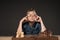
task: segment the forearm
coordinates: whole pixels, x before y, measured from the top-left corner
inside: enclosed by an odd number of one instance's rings
[[[41,32],[44,32],[46,29],[45,25],[44,25],[41,17],[39,15],[38,18],[38,22],[40,22],[41,26]]]
[[[22,31],[22,25],[23,21],[27,18],[25,17],[21,19],[19,23],[18,30],[17,28],[17,33],[23,32]]]
[[[19,24],[16,34],[16,37],[19,37],[20,33],[21,35],[22,29],[22,21],[20,21]]]
[[[40,17],[41,22],[40,20],[41,24],[41,32],[43,32],[47,29],[46,28],[41,18]]]
[[[25,19],[26,21],[26,17],[22,18],[20,22],[19,21],[19,25],[16,33],[17,34],[16,37],[18,37],[22,35],[21,33],[23,33],[22,30],[22,25],[24,21]]]

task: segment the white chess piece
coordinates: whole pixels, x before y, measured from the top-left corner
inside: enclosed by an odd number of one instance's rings
[[[24,32],[21,32],[21,38],[25,37],[24,36]]]

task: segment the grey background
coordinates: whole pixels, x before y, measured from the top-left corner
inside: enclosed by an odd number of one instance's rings
[[[59,7],[60,9],[59,5],[60,7],[59,2],[58,0],[57,1],[53,1],[49,0],[50,1],[46,0],[3,0],[1,1],[0,2],[0,36],[8,36],[15,35],[16,31],[17,30],[20,19],[26,15],[26,12],[25,11],[30,8],[35,8],[36,11],[39,16],[41,16],[45,26],[46,26],[47,29],[53,32],[53,34],[58,35],[60,35],[60,20],[59,16],[60,18],[59,11],[60,10]]]

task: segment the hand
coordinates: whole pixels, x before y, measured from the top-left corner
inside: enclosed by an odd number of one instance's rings
[[[25,19],[26,22],[27,18],[27,15],[25,18],[24,16],[21,20],[22,23]]]
[[[41,21],[41,17],[37,16],[38,17],[34,20],[37,22],[40,22]]]

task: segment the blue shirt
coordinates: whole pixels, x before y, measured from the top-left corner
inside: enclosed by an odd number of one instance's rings
[[[34,35],[38,34],[41,30],[41,26],[39,22],[35,22],[32,26],[32,28],[29,24],[29,22],[25,22],[25,24],[24,22],[22,26],[24,26],[22,28],[25,35]]]

